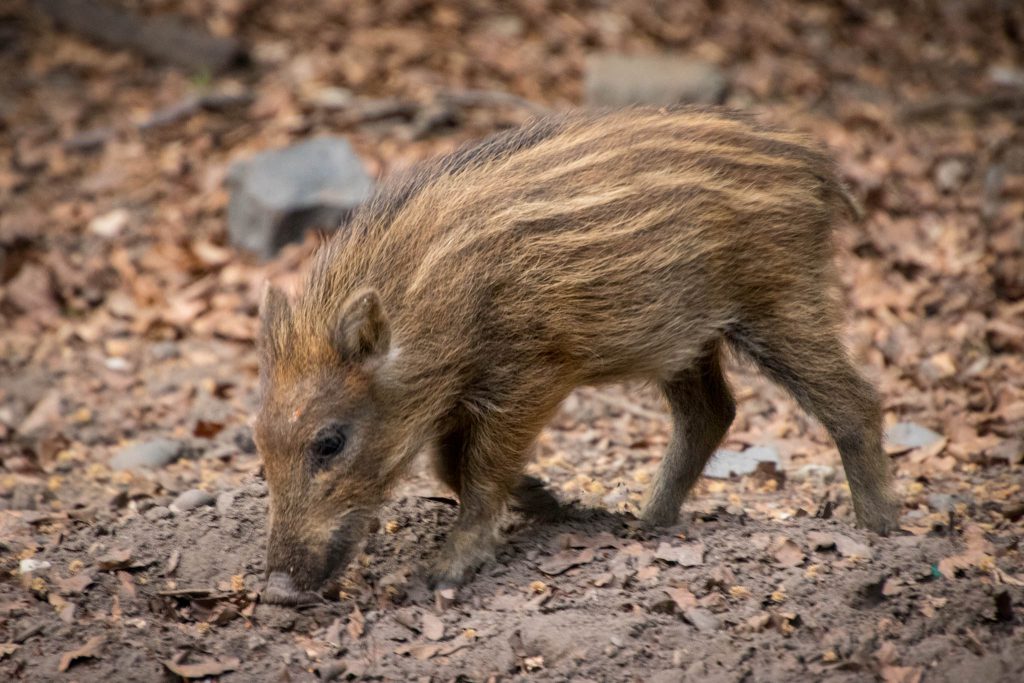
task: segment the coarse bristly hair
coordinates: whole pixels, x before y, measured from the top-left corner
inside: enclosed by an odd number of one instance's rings
[[[859,520],[883,532],[890,526],[893,508],[881,451],[878,401],[873,390],[851,366],[837,336],[842,312],[833,295],[832,229],[838,218],[858,214],[828,154],[803,135],[771,129],[736,111],[700,108],[668,108],[557,115],[538,119],[386,181],[350,225],[319,250],[304,288],[291,308],[279,292],[268,295],[263,314],[263,399],[258,430],[279,521],[286,510],[309,516],[310,504],[278,503],[278,497],[310,497],[297,450],[315,427],[300,428],[310,404],[347,391],[336,411],[371,410],[359,447],[374,452],[375,463],[354,452],[337,469],[320,505],[333,511],[349,508],[355,479],[377,493],[363,507],[373,509],[423,444],[437,447],[437,471],[478,518],[517,493],[530,443],[565,395],[578,385],[632,379],[653,380],[663,387],[673,411],[676,433],[653,491],[650,518],[674,520],[681,499],[732,420],[734,407],[717,360],[721,343],[728,343],[752,360],[825,424],[842,450]],[[454,530],[448,552],[461,557],[475,552],[466,545],[488,545],[468,520]],[[457,581],[481,557],[442,560],[440,574]]]

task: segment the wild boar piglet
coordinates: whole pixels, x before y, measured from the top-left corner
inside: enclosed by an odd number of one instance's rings
[[[459,498],[460,514],[432,570],[435,583],[457,586],[495,553],[500,515],[510,505],[541,516],[557,507],[557,500],[523,471],[534,440],[566,395],[577,386],[640,379],[660,385],[671,409],[674,430],[642,515],[658,526],[675,523],[682,502],[734,419],[735,406],[719,360],[724,344],[748,358],[827,428],[841,453],[859,523],[884,535],[896,526],[899,508],[881,445],[881,412],[877,393],[852,365],[838,335],[842,316],[833,264],[833,225],[854,207],[828,155],[801,135],[765,127],[747,116],[724,110],[681,108],[551,116],[498,135],[386,181],[346,228],[319,249],[304,287],[292,303],[277,289],[269,289],[261,311],[261,402],[254,430],[272,497],[266,601],[301,602],[340,574],[373,525],[379,509],[420,451],[429,448],[437,475]]]

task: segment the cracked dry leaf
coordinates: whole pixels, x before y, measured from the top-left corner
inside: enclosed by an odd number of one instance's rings
[[[804,562],[805,556],[803,550],[793,541],[789,539],[780,538],[775,547],[773,552],[773,556],[779,564],[789,567],[794,567],[798,566]]]
[[[98,652],[105,640],[105,636],[94,636],[88,640],[85,644],[78,648],[67,652],[61,655],[58,668],[60,672],[66,672],[73,664],[82,659],[91,658],[95,658],[99,656]]]
[[[190,679],[198,679],[217,676],[237,669],[241,663],[240,659],[236,657],[225,657],[221,658],[205,657],[193,663],[184,663],[177,659],[163,660],[163,665],[173,673],[183,678]]]
[[[436,616],[428,612],[424,612],[421,621],[421,630],[423,634],[428,640],[437,641],[443,638],[445,629],[443,621]]]
[[[363,635],[365,626],[365,618],[358,606],[355,606],[350,614],[346,628],[348,635],[353,639],[358,639]]]
[[[680,545],[672,545],[668,543],[661,542],[655,552],[654,558],[685,567],[698,566],[704,564],[705,547],[703,543],[687,543]]]
[[[84,573],[77,574],[65,579],[60,579],[56,581],[58,592],[63,595],[77,595],[82,593],[89,586],[95,581],[89,573]]]
[[[874,555],[873,551],[870,547],[851,538],[843,534],[836,533],[832,535],[837,551],[841,556],[849,558],[871,559]]]
[[[111,551],[97,560],[97,566],[100,571],[112,571],[127,568],[132,562],[132,551],[129,549],[116,549]]]
[[[542,573],[552,576],[560,575],[572,568],[592,562],[595,557],[595,551],[591,548],[587,548],[579,552],[567,549],[560,552],[542,563],[538,567]]]

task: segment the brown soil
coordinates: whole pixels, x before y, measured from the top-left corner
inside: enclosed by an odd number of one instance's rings
[[[787,680],[1024,681],[1024,488],[1024,106],[1024,10],[1014,2],[728,1],[709,3],[530,1],[515,2],[134,0],[116,3],[146,13],[174,12],[251,47],[252,63],[224,74],[188,73],[55,30],[24,0],[0,5],[0,679],[29,681],[415,679],[783,681]],[[288,609],[260,604],[267,500],[248,424],[256,402],[255,312],[265,280],[293,287],[318,240],[313,236],[264,264],[229,247],[225,231],[225,170],[238,157],[320,134],[344,134],[378,176],[525,119],[530,109],[493,93],[506,92],[556,110],[580,104],[585,55],[598,51],[682,52],[718,65],[731,83],[727,102],[828,142],[868,218],[839,228],[837,258],[846,291],[849,347],[884,395],[886,424],[909,422],[937,433],[926,446],[887,445],[904,505],[901,533],[887,540],[856,530],[838,455],[824,433],[781,392],[734,362],[728,368],[740,406],[725,448],[774,447],[780,463],[746,476],[705,480],[685,506],[686,527],[654,532],[632,517],[669,437],[664,405],[647,387],[584,389],[572,395],[539,441],[532,471],[581,512],[575,521],[540,527],[509,519],[509,546],[451,603],[427,592],[421,573],[455,515],[429,477],[417,476],[402,489],[346,580],[343,593],[321,604]],[[110,460],[127,446],[155,438],[178,440],[182,459],[152,472],[112,471]],[[168,508],[180,493],[206,490],[218,503],[175,514]],[[201,92],[228,95],[224,107],[180,107]]]

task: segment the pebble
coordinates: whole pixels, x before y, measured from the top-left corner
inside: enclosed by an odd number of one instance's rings
[[[52,566],[50,562],[31,558],[23,559],[19,562],[19,572],[22,574],[29,574],[40,571],[44,571],[48,569]]]
[[[227,491],[219,494],[216,498],[215,508],[219,516],[225,516],[233,505],[235,501],[236,494],[232,491]]]
[[[114,470],[140,469],[157,469],[165,466],[177,460],[182,454],[184,450],[184,444],[176,440],[159,438],[125,447],[110,460],[110,467]]]
[[[757,446],[740,452],[723,449],[719,450],[705,468],[704,476],[711,478],[728,479],[733,475],[741,476],[751,474],[756,471],[759,464],[766,462],[774,464],[777,470],[781,467],[781,459],[778,452],[773,447]]]
[[[265,497],[267,494],[267,488],[265,482],[254,482],[245,487],[244,494],[249,497],[258,498]]]
[[[963,184],[968,172],[966,165],[958,159],[953,158],[942,161],[938,164],[935,170],[934,175],[936,184],[941,191],[948,193],[957,189]]]
[[[185,512],[203,506],[214,505],[216,498],[208,492],[198,489],[190,489],[180,494],[170,505],[170,511],[176,513]]]
[[[167,518],[172,516],[172,512],[168,507],[160,505],[156,505],[145,512],[145,519],[152,521],[156,521]]]
[[[893,425],[886,433],[886,440],[891,443],[905,448],[918,448],[927,446],[939,441],[943,437],[932,430],[912,422],[901,422]]]
[[[808,481],[813,481],[826,483],[830,483],[835,480],[837,473],[836,468],[828,465],[810,463],[802,466],[792,473],[791,478],[795,481],[799,482]]]
[[[684,619],[702,632],[710,632],[718,630],[721,624],[718,618],[708,611],[701,608],[690,608],[684,612]]]
[[[951,494],[939,493],[936,493],[928,495],[927,500],[929,507],[933,510],[939,512],[946,512],[953,509],[954,503],[954,498]]]

